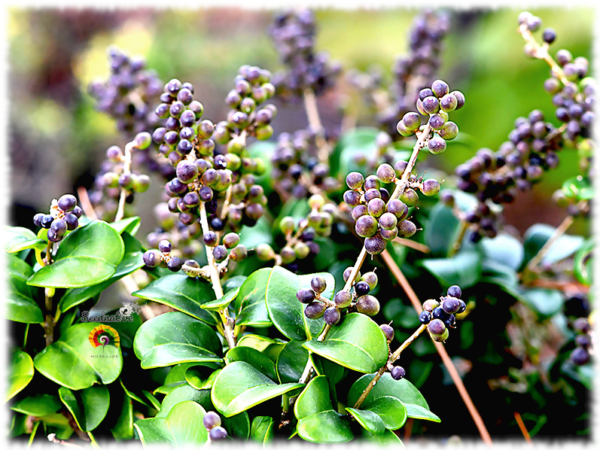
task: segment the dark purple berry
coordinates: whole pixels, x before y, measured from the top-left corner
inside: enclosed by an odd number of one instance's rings
[[[406,373],[404,368],[400,366],[396,366],[392,368],[391,373],[391,377],[395,380],[397,381],[402,379],[405,377]]]

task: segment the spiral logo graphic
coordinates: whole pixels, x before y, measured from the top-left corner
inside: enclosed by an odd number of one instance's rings
[[[113,328],[109,326],[105,325],[99,325],[92,330],[89,335],[89,340],[91,344],[94,348],[101,346],[104,348],[106,345],[110,345],[114,346],[118,348],[120,344],[120,339],[117,331]]]

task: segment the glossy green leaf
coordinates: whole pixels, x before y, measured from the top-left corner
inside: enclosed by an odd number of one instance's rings
[[[46,249],[47,241],[38,238],[35,233],[28,229],[23,227],[17,227],[5,226],[2,230],[3,237],[2,240],[5,251],[9,253],[16,253],[26,249],[35,248],[41,250]]]
[[[268,312],[265,299],[267,285],[272,269],[268,268],[263,268],[254,272],[244,281],[236,298],[235,308],[237,316],[236,319],[236,325],[243,326],[268,327],[272,325]]]
[[[160,411],[156,414],[155,418],[166,418],[174,406],[184,401],[193,401],[201,405],[206,410],[211,410],[210,391],[208,390],[197,390],[190,386],[186,385],[181,385],[172,390],[170,393],[165,396],[160,407]]]
[[[519,281],[518,276],[516,271],[508,266],[490,259],[483,260],[482,269],[482,275],[479,283],[489,283],[498,285],[502,287],[509,287],[515,289],[517,288]]]
[[[180,312],[172,312],[160,315],[144,323],[139,329],[134,338],[134,350],[136,355],[141,361],[141,366],[145,369],[191,362],[221,362],[222,345],[215,331],[204,323]]]
[[[70,288],[84,287],[103,282],[115,274],[117,266],[122,260],[124,253],[124,244],[119,234],[105,222],[93,221],[69,234],[60,244],[59,248],[54,258],[54,263],[41,268],[29,279],[28,284],[35,286],[47,287]]]
[[[16,350],[12,353],[8,384],[8,389],[6,397],[6,402],[25,388],[29,384],[33,377],[34,373],[34,368],[32,358],[25,352],[20,350]]]
[[[189,364],[190,367],[185,371],[185,380],[189,385],[198,390],[203,389],[210,389],[212,386],[217,376],[221,369],[217,369],[206,367],[203,365]]]
[[[150,402],[155,409],[160,410],[160,403],[156,397],[151,393],[145,390],[142,390],[142,392]],[[167,395],[170,391],[171,391],[176,387],[173,387],[173,388],[169,390],[169,392],[161,392]],[[159,390],[157,388],[157,390],[155,392]]]
[[[203,425],[203,418],[205,414],[205,410],[197,403],[193,401],[185,401],[175,405],[170,411],[167,417],[146,419],[138,420],[134,425],[144,446],[155,444],[168,444],[175,448],[191,446],[200,446],[204,444],[208,441],[208,432]]]
[[[541,317],[544,318],[550,317],[556,314],[562,310],[564,299],[563,295],[559,291],[548,289],[543,289],[538,288],[534,289],[529,289],[521,291],[521,300]]]
[[[134,237],[140,227],[141,222],[141,218],[137,216],[126,218],[119,221],[108,224],[120,234],[128,233]]]
[[[425,259],[419,263],[435,277],[443,287],[448,287],[452,285],[459,285],[463,289],[470,287],[476,284],[481,276],[482,268],[482,257],[477,251],[464,251],[451,258]]]
[[[315,340],[306,342],[303,346],[312,352],[343,366],[356,371],[366,373],[374,372],[387,362],[388,354],[387,340],[378,325],[364,314],[352,313],[345,316],[341,324],[331,328],[326,340],[322,341]]]
[[[263,352],[269,348],[270,346],[279,344],[279,342],[274,339],[265,336],[253,334],[244,334],[239,340],[237,346],[240,347],[244,346],[253,348],[261,352]]]
[[[418,389],[407,380],[403,379],[398,381],[392,379],[390,373],[385,373],[375,385],[361,406],[364,409],[369,409],[374,402],[383,397],[393,397],[401,401],[406,408],[408,417],[440,422],[440,419],[430,411],[427,403]],[[354,405],[373,378],[375,374],[367,374],[358,379],[352,386],[348,394],[347,405]]]
[[[350,415],[354,417],[357,422],[365,429],[371,433],[379,435],[379,434],[383,434],[386,428],[385,428],[383,420],[375,413],[371,411],[351,408],[346,408],[346,410]]]
[[[384,433],[379,435],[373,434],[363,429],[362,434],[363,439],[370,444],[373,444],[377,446],[393,446],[398,449],[402,450],[405,448],[402,442],[398,436],[394,432],[389,430],[385,430]]]
[[[42,323],[44,319],[42,310],[34,299],[34,289],[26,283],[34,270],[25,262],[19,258],[13,255],[6,255],[8,262],[8,291],[6,297],[7,306],[6,317],[10,320],[23,323]]]
[[[253,419],[251,429],[251,438],[255,441],[264,445],[269,443],[273,440],[274,430],[274,422],[272,417],[264,416],[258,416]]]
[[[226,293],[224,296],[219,299],[214,300],[203,304],[201,306],[202,309],[209,310],[217,311],[225,309],[237,296],[239,292],[240,288],[235,288]]]
[[[193,278],[183,274],[172,274],[167,276],[159,278],[151,283],[143,289],[134,292],[132,295],[166,305],[176,310],[189,315],[210,325],[216,325],[217,319],[214,313],[202,309],[200,305],[216,299],[211,285],[206,281],[199,278]]]
[[[295,274],[276,265],[272,270],[267,284],[266,303],[270,318],[277,329],[285,336],[290,339],[299,340],[307,340],[315,338],[319,335],[324,326],[324,319],[312,320],[308,319],[304,314],[304,310],[305,306],[297,300],[296,293],[303,285],[308,286],[310,282],[310,278],[305,277],[302,279]],[[333,283],[333,278],[329,276],[331,283]]]
[[[57,396],[45,394],[39,394],[39,395],[27,397],[20,400],[13,404],[10,409],[27,415],[38,417],[43,416],[57,412],[62,406],[61,402]]]
[[[97,386],[74,392],[64,387],[59,388],[59,396],[62,402],[71,413],[80,429],[87,432],[91,431],[98,427],[105,417],[109,409],[110,397],[108,389],[104,386]]]
[[[289,341],[278,356],[276,364],[277,374],[279,381],[283,383],[298,381],[301,377],[308,361],[309,353],[302,345],[301,341]]]
[[[262,243],[271,244],[273,240],[270,223],[264,216],[257,221],[255,225],[251,227],[247,226],[243,226],[241,231],[239,232],[240,238],[239,244],[251,249]]]
[[[304,385],[296,383],[277,384],[246,362],[238,361],[228,365],[218,374],[211,391],[211,400],[216,409],[226,417],[231,417],[267,400],[280,396]]]
[[[344,443],[352,440],[353,436],[348,422],[341,419],[339,414],[333,410],[329,410],[314,414],[299,420],[297,426],[297,430],[298,434],[301,438],[310,442],[326,444]]]
[[[570,178],[564,181],[562,188],[563,193],[569,198],[573,198],[577,201],[585,200],[589,200],[593,199],[594,189],[590,179],[579,175],[578,176]]]
[[[587,286],[591,286],[593,281],[593,256],[594,244],[593,239],[588,239],[575,255],[573,263],[573,272],[578,281]]]
[[[123,258],[117,267],[115,274],[107,280],[101,283],[86,287],[70,289],[64,294],[59,303],[58,308],[62,313],[74,307],[95,296],[100,294],[110,286],[122,278],[132,273],[138,269],[144,266],[142,258],[143,253],[141,245],[139,241],[126,232],[123,232],[121,236],[125,246],[125,252]]]
[[[487,260],[507,266],[515,271],[520,268],[524,257],[524,251],[523,244],[518,240],[512,236],[505,233],[501,233],[493,239],[485,238],[481,241],[481,245],[484,255],[484,265]]]
[[[124,385],[121,379],[119,381],[123,390],[124,390],[125,395],[131,399],[136,401],[144,405],[149,406],[147,402],[145,401],[140,397],[134,393],[128,390]]]
[[[406,422],[408,415],[407,409],[404,405],[398,398],[390,396],[383,396],[369,402],[368,407],[363,407],[363,408],[376,414],[382,421],[386,429],[392,430],[396,430],[402,427]]]
[[[110,430],[116,441],[129,440],[134,437],[133,420],[133,406],[129,391],[121,384],[125,394],[121,398],[121,407],[119,411],[119,415],[117,418],[115,423]]]
[[[76,390],[88,388],[95,384],[110,384],[118,378],[123,365],[123,360],[120,349],[110,345],[93,347],[89,340],[89,334],[99,324],[95,323],[84,323],[71,326],[61,338],[37,354],[34,360],[34,366],[38,371],[51,380],[67,388]]]
[[[274,362],[261,352],[251,347],[235,347],[227,352],[225,359],[227,364],[237,361],[245,361],[251,365],[260,372],[274,381],[278,381]],[[292,382],[297,382],[297,380],[292,380]]]
[[[294,411],[295,417],[299,420],[323,411],[332,410],[331,401],[329,395],[329,384],[326,375],[319,375],[310,380],[310,381],[306,387],[298,397],[294,405]]]
[[[524,236],[524,242],[525,256],[523,266],[525,266],[540,250],[544,245],[552,236],[557,229],[553,227],[545,224],[535,224],[527,230]],[[583,244],[584,238],[580,236],[565,235],[559,237],[552,245],[542,260],[542,264],[552,264],[568,257],[574,254]]]

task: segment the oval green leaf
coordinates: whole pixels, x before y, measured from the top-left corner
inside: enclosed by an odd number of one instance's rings
[[[272,417],[264,416],[258,416],[253,419],[251,429],[251,438],[255,441],[261,444],[265,445],[269,443],[273,440],[274,430],[274,422]]]
[[[388,354],[388,345],[384,334],[375,322],[363,314],[352,313],[345,316],[341,325],[332,328],[325,341],[309,341],[302,345],[309,350],[340,365],[359,372],[368,373],[376,371],[387,362]]]
[[[247,363],[238,360],[226,366],[218,375],[211,391],[211,400],[216,409],[227,418],[245,411],[258,404],[304,386],[298,383],[290,383],[279,385]]]
[[[136,355],[141,361],[141,367],[145,369],[168,366],[176,364],[195,362],[221,362],[222,347],[221,342],[213,329],[204,323],[180,312],[173,312],[160,315],[144,323],[138,330],[134,339],[134,350]]]
[[[105,386],[96,386],[83,390],[74,392],[64,387],[59,388],[59,395],[62,402],[71,413],[80,429],[87,432],[91,431],[98,427],[105,417],[109,409],[110,397],[108,390]]]
[[[33,360],[31,358],[27,353],[21,350],[16,350],[12,355],[8,385],[8,389],[6,397],[6,401],[8,401],[27,386],[33,378],[34,372]]]
[[[201,305],[215,299],[211,284],[199,278],[193,278],[183,274],[171,274],[167,276],[159,278],[151,283],[143,289],[133,292],[132,295],[141,298],[149,300],[166,305],[213,326],[217,324],[216,316],[212,312],[202,309]]]
[[[113,276],[124,255],[124,244],[119,234],[105,222],[93,221],[69,234],[61,243],[54,259],[54,263],[43,267],[29,279],[28,284],[43,287],[74,288],[89,286],[100,283]]]
[[[34,289],[26,283],[33,273],[33,269],[25,262],[19,258],[13,255],[7,255],[8,263],[8,294],[6,298],[7,302],[7,318],[10,320],[23,323],[42,323],[44,320],[42,310],[34,299]]]
[[[268,268],[263,268],[254,272],[244,281],[236,298],[235,308],[237,316],[236,319],[236,325],[243,326],[268,327],[272,325],[267,308],[265,298],[267,285],[272,269]]]
[[[84,323],[69,327],[64,336],[37,354],[34,360],[34,367],[43,375],[62,386],[76,390],[88,388],[95,384],[110,384],[118,378],[123,365],[123,360],[120,349],[110,345],[93,347],[89,340],[89,334],[99,324],[95,323]]]
[[[56,396],[45,394],[40,394],[38,395],[24,398],[12,405],[10,409],[30,416],[39,417],[57,412],[62,406],[58,397]]]
[[[383,420],[375,413],[369,410],[363,410],[351,408],[346,408],[346,411],[355,418],[355,419],[363,428],[371,433],[378,435],[383,434],[386,429]]]
[[[241,288],[238,287],[227,292],[224,296],[219,299],[214,300],[203,304],[201,306],[202,309],[209,310],[218,311],[227,308],[230,303],[236,298]]]
[[[353,436],[348,422],[341,419],[339,414],[333,410],[329,410],[314,414],[299,420],[297,426],[297,430],[298,434],[301,438],[310,442],[326,444],[344,443],[352,440]]]
[[[236,347],[228,351],[225,357],[225,360],[227,364],[237,361],[245,361],[251,365],[260,372],[274,381],[278,381],[274,362],[261,352],[253,348],[241,346],[243,347]],[[296,382],[298,380],[292,380],[292,382]]]

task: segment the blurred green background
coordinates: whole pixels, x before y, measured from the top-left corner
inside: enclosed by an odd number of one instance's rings
[[[194,83],[198,97],[205,105],[206,117],[216,122],[224,118],[227,110],[223,100],[240,65],[249,63],[277,71],[281,66],[266,30],[274,12],[216,8],[199,10],[168,10],[12,9],[8,21],[10,52],[10,142],[12,202],[11,222],[29,227],[34,212],[45,210],[51,199],[82,185],[89,188],[109,145],[126,143],[110,118],[94,110],[93,99],[86,93],[87,83],[96,78],[106,78],[109,72],[105,48],[114,43],[128,54],[145,54],[149,68],[155,69],[164,82],[174,77]],[[465,145],[454,145],[433,163],[448,173],[483,146],[496,150],[506,138],[516,118],[538,107],[556,124],[550,97],[543,89],[543,82],[550,72],[545,62],[525,58],[516,18],[520,10],[500,9],[496,10],[463,10],[455,12],[450,33],[446,39],[440,76],[466,95],[467,104],[454,118],[465,138]],[[326,50],[347,69],[379,66],[389,82],[395,58],[407,52],[407,37],[411,22],[418,11],[404,9],[339,11],[317,10],[317,50]],[[517,202],[506,209],[507,222],[523,233],[532,223],[541,222],[558,225],[565,213],[550,202],[551,193],[568,177],[579,171],[574,150],[562,153],[560,168],[551,172],[532,192],[520,196]],[[553,49],[567,48],[576,56],[591,57],[593,18],[593,9],[571,8],[530,10],[557,31],[558,37]],[[319,100],[323,122],[330,130],[339,127],[342,117],[337,106],[345,97],[350,86],[341,81],[337,88]],[[300,105],[283,105],[274,124],[276,133],[303,128],[307,122]],[[155,182],[152,190],[137,199],[147,230],[151,229],[151,209],[158,199],[160,188]],[[374,125],[365,109],[360,116],[359,125]],[[586,223],[577,223],[572,232],[587,233]]]

